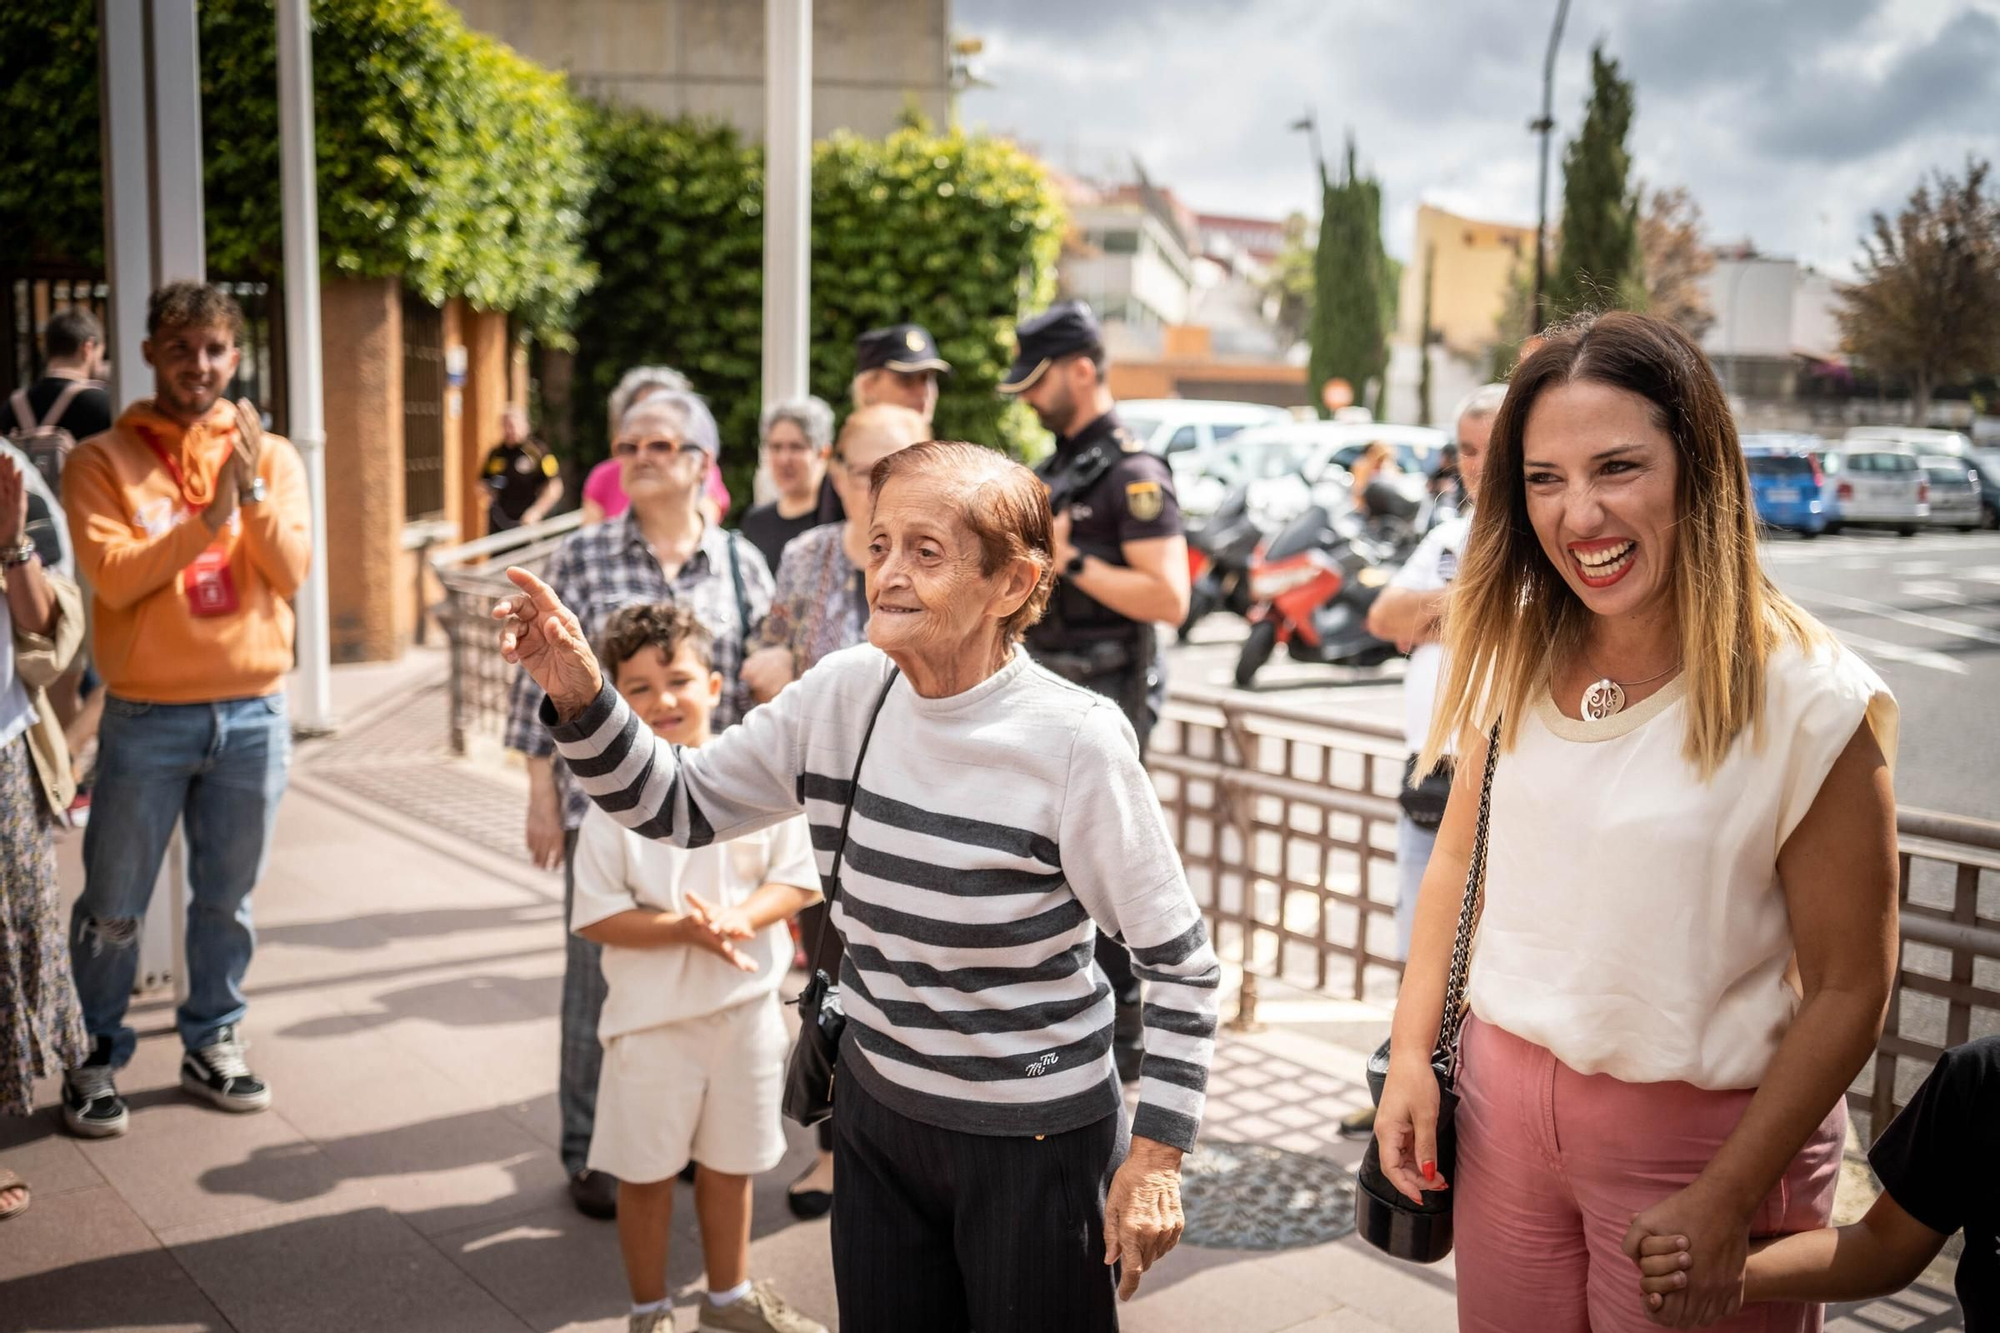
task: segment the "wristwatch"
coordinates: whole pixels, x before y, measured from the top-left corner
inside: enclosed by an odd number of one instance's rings
[[[261,477],[257,477],[248,485],[239,488],[238,496],[239,504],[249,504],[260,503],[266,499],[268,493],[266,483]]]
[[[1081,552],[1075,552],[1063,567],[1065,576],[1074,579],[1083,573],[1086,556]]]
[[[37,548],[32,539],[24,538],[18,545],[0,547],[0,567],[13,568],[23,565],[37,558],[38,554]]]

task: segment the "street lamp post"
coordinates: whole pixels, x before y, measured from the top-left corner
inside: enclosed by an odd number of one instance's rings
[[[1552,115],[1552,96],[1554,65],[1570,0],[1559,0],[1545,56],[1541,115],[1528,126],[1540,135],[1540,159],[1538,183],[1538,213],[1535,240],[1535,263],[1533,292],[1531,304],[1531,331],[1539,334],[1545,326],[1543,294],[1546,280],[1546,233],[1550,135],[1554,126]]]

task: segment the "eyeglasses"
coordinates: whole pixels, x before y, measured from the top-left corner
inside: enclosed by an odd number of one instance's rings
[[[687,442],[661,438],[643,441],[619,440],[612,445],[612,454],[619,458],[631,458],[642,452],[659,457],[670,457],[683,454],[701,454],[705,452],[700,446]]]

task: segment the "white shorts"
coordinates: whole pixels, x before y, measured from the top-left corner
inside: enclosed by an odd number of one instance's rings
[[[786,1151],[780,1108],[789,1037],[775,992],[706,1016],[615,1036],[605,1044],[588,1165],[624,1181],[647,1183],[672,1178],[692,1159],[722,1174],[755,1175],[776,1167]]]

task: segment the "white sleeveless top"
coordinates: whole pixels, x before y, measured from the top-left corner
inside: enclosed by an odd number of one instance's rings
[[[1799,1004],[1790,976],[1794,947],[1776,856],[1811,806],[1832,765],[1866,718],[1889,764],[1895,761],[1898,715],[1894,699],[1876,673],[1846,648],[1823,648],[1810,655],[1789,645],[1773,652],[1767,668],[1764,743],[1748,728],[1707,783],[1682,754],[1685,730],[1684,677],[1622,713],[1594,723],[1568,719],[1544,694],[1498,762],[1493,787],[1485,905],[1474,945],[1467,998],[1479,1018],[1549,1050],[1571,1068],[1634,1082],[1682,1081],[1713,1090],[1758,1086]]]

